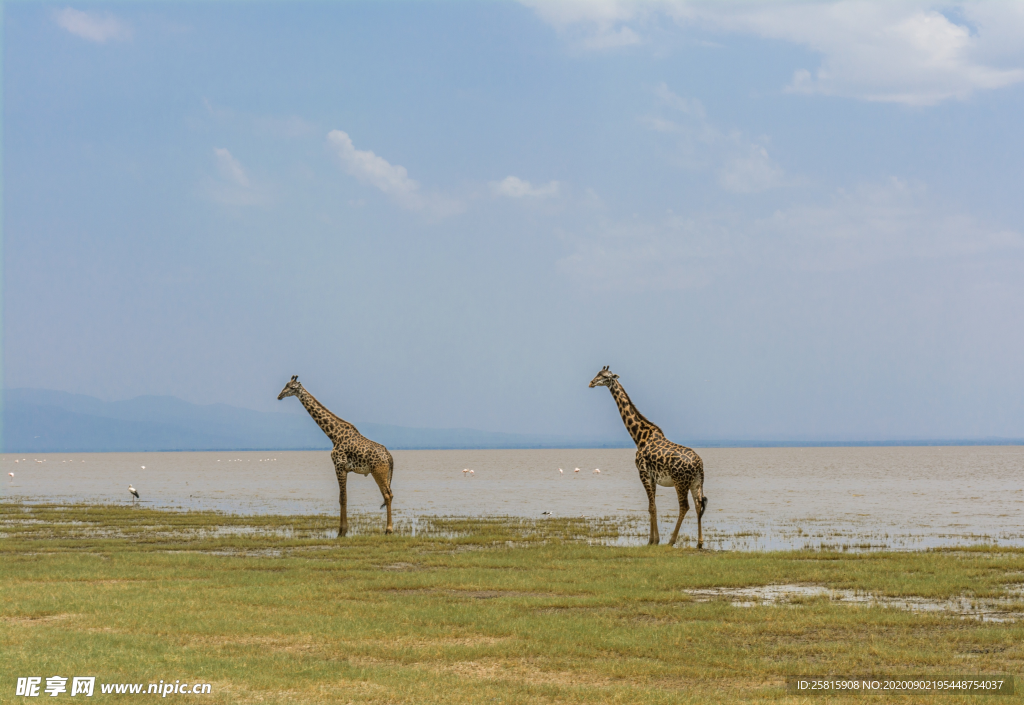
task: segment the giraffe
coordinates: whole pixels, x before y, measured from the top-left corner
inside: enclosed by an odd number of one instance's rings
[[[668,545],[675,545],[684,516],[689,508],[687,494],[692,493],[697,513],[698,529],[697,548],[702,548],[703,544],[701,520],[708,501],[703,492],[704,473],[702,460],[692,449],[670,442],[659,427],[648,420],[634,406],[615,374],[605,366],[590,383],[591,388],[602,386],[608,387],[618,407],[621,416],[627,429],[637,446],[635,463],[649,500],[650,528],[649,545],[657,545],[660,539],[657,524],[657,512],[655,498],[657,485],[676,488],[680,508],[679,516]]]
[[[346,482],[349,471],[372,476],[377,483],[384,499],[381,508],[387,507],[387,522],[385,534],[393,534],[392,515],[392,502],[393,494],[390,487],[394,464],[392,456],[384,446],[362,436],[354,426],[333,414],[305,389],[294,375],[279,394],[278,400],[291,396],[297,396],[310,415],[334,444],[331,455],[340,488],[340,521],[338,538],[344,537],[348,531]]]

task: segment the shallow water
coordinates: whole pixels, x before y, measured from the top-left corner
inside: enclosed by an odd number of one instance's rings
[[[1009,595],[996,598],[958,597],[947,599],[932,599],[916,596],[892,597],[882,596],[846,589],[832,589],[817,585],[785,584],[770,585],[741,588],[715,588],[686,590],[698,603],[727,598],[733,606],[742,607],[769,606],[791,606],[806,598],[823,598],[833,602],[856,606],[874,606],[916,612],[947,613],[989,622],[1017,622],[1022,614],[1014,609],[1022,594],[1019,586],[1011,589]]]
[[[705,463],[705,491],[710,501],[703,521],[707,548],[753,550],[832,546],[843,550],[905,549],[990,543],[1024,547],[1024,446],[971,446],[967,447],[743,448],[697,449]],[[147,507],[219,510],[236,513],[337,514],[339,489],[327,451],[307,452],[235,452],[0,455],[2,498],[33,502],[131,502],[126,486],[133,483]],[[546,450],[509,450],[395,451],[395,519],[409,520],[422,515],[504,515],[540,517],[548,510],[554,516],[615,516],[628,530],[619,543],[644,544],[648,527],[647,500],[633,463],[634,451],[619,449]],[[377,511],[381,496],[372,478],[349,475],[349,512]],[[658,488],[659,529],[663,542],[671,533],[679,508],[674,489]],[[695,543],[697,519],[691,507],[680,533],[680,544]]]

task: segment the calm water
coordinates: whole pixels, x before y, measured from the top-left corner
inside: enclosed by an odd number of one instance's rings
[[[704,521],[706,547],[726,549],[760,549],[829,545],[854,549],[882,548],[907,549],[991,542],[1024,546],[1024,446],[944,447],[697,449],[705,461],[705,490],[710,502]],[[240,452],[1,455],[2,498],[26,501],[129,502],[128,483],[135,485],[148,507],[222,510],[235,513],[337,514],[338,487],[327,451],[304,452]],[[622,543],[643,543],[646,539],[647,501],[629,450],[494,450],[396,451],[393,487],[397,522],[423,515],[508,515],[540,517],[545,510],[556,516],[615,516],[631,531]],[[348,483],[350,512],[375,512],[382,499],[372,478],[351,474]],[[673,488],[658,488],[659,527],[663,540],[669,536],[679,509]],[[696,521],[691,508],[679,537],[695,541]]]

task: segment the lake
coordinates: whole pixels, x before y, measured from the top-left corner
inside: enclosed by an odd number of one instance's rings
[[[901,550],[995,542],[1007,546],[1024,546],[1024,446],[958,446],[944,447],[697,448],[705,463],[705,491],[710,501],[704,518],[705,548],[751,550],[829,546],[851,550],[892,549]],[[237,513],[338,514],[338,488],[328,451],[260,452],[209,452],[1,455],[2,499],[29,502],[131,502],[126,486],[135,485],[146,507],[215,510]],[[647,501],[629,449],[481,450],[395,451],[394,506],[396,524],[425,515],[509,515],[541,518],[546,510],[554,516],[616,517],[628,531],[619,543],[642,545],[647,535]],[[377,512],[382,499],[372,478],[351,474],[348,483],[350,512]],[[670,535],[679,508],[673,488],[658,488],[659,529],[663,541]],[[680,545],[695,544],[696,519],[692,504],[680,533]]]

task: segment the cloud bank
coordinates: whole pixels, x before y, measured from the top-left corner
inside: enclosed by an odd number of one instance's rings
[[[558,263],[562,270],[590,289],[672,290],[705,286],[717,278],[755,270],[819,272],[859,271],[894,262],[959,261],[974,257],[1017,256],[1024,252],[1024,234],[992,225],[967,214],[950,210],[930,195],[924,186],[894,178],[835,191],[826,202],[800,204],[780,209],[762,218],[730,214],[707,214],[690,217],[670,215],[658,220],[632,221],[600,221],[578,231],[560,234],[572,252]]]
[[[1006,2],[943,4],[928,2],[865,2],[861,1],[760,3],[690,2],[683,0],[657,0],[645,3],[616,0],[585,1],[523,0],[539,17],[585,49],[599,50],[617,45],[613,38],[630,36],[630,43],[641,44],[653,30],[697,28],[720,33],[750,35],[797,44],[822,55],[818,67],[796,67],[791,82],[782,89],[788,92],[845,97],[869,101],[928,106],[951,100],[965,100],[976,92],[998,89],[1024,81],[1024,4]]]

